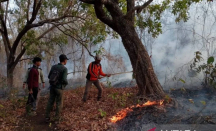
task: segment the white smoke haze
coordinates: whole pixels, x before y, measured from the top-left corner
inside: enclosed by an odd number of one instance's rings
[[[216,56],[215,48],[215,44],[216,26],[215,27],[216,19],[215,10],[216,2],[208,2],[210,3],[203,2],[199,4],[194,4],[188,12],[190,17],[188,21],[184,22],[176,23],[175,20],[176,17],[171,14],[171,9],[165,11],[162,15],[162,19],[163,33],[158,36],[158,38],[153,38],[148,34],[146,28],[142,33],[138,32],[146,48],[151,56],[152,64],[160,82],[164,89],[173,88],[179,88],[183,87],[200,85],[203,80],[203,73],[197,74],[194,72],[188,71],[190,63],[195,56],[193,52],[200,51],[204,59],[201,63],[205,63],[209,56]],[[112,39],[110,36],[105,42],[97,45],[90,45],[89,47],[92,54],[95,55],[94,51],[99,49],[100,47],[104,47],[106,51],[106,55],[110,53],[113,58],[122,58],[118,61],[111,60],[106,56],[104,56],[102,62],[101,62],[104,72],[113,74],[114,73],[132,71],[132,67],[127,53],[120,39]],[[69,41],[69,43],[61,48],[61,49],[57,46],[55,54],[48,63],[47,59],[43,61],[41,67],[45,73],[44,72],[46,80],[48,80],[47,76],[52,65],[57,64],[58,62],[58,56],[64,52],[70,58],[71,58],[66,66],[68,68],[68,72],[81,71],[86,71],[87,68],[90,62],[95,61],[86,50],[81,59],[82,47],[77,43],[73,45],[73,41]],[[119,82],[128,81],[132,81],[132,73],[128,73],[124,74],[118,75],[113,76],[109,79],[113,86]],[[86,73],[77,73],[79,72],[68,75],[69,80],[75,81],[79,78],[84,82]],[[33,65],[25,63],[25,70]],[[1,59],[1,65],[5,64],[5,59]],[[76,51],[79,53],[75,55],[71,52]],[[185,80],[185,83],[182,83],[179,79]],[[104,77],[101,81],[107,81]],[[122,60],[123,64],[119,66]],[[173,80],[174,76],[177,80]],[[78,62],[73,60],[78,59]],[[3,75],[7,72],[3,72],[2,75]],[[24,73],[21,77],[24,78]],[[162,1],[158,0],[157,3]],[[6,70],[6,64],[5,67]]]

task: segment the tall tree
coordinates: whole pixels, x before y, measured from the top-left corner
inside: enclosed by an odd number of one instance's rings
[[[72,8],[76,4],[68,0],[55,0],[51,1],[47,0],[25,0],[27,1],[19,0],[15,0],[13,6],[10,6],[9,1],[3,0],[0,4],[0,32],[5,49],[7,60],[7,82],[8,87],[13,87],[13,78],[14,74],[13,73],[16,66],[29,47],[33,45],[37,45],[41,43],[41,41],[44,37],[47,34],[55,28],[68,23],[76,21],[78,17],[75,13],[77,12],[77,8]],[[50,28],[44,28],[47,24],[51,24]],[[79,19],[83,19],[80,16]]]
[[[179,16],[176,19],[177,22],[181,20],[187,21],[188,17],[187,15],[187,11],[190,5],[194,2],[198,2],[201,0],[181,0],[177,1],[173,4],[170,0],[164,0],[159,4],[155,3],[154,5],[150,5],[154,0],[147,0],[146,2],[142,1],[138,3],[135,3],[135,0],[79,0],[87,4],[93,4],[97,18],[107,25],[120,35],[122,39],[123,44],[129,56],[133,69],[134,74],[137,84],[139,88],[138,95],[156,96],[156,99],[160,99],[164,97],[165,94],[160,83],[159,82],[152,65],[151,60],[136,31],[135,25],[140,25],[144,28],[148,28],[150,33],[155,37],[161,33],[162,33],[160,19],[161,13],[166,10],[170,6],[172,6],[172,13]]]

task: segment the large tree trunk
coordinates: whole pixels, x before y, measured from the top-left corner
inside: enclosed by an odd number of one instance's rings
[[[7,93],[9,93],[13,87],[13,78],[14,68],[9,68],[11,67],[7,66]]]
[[[155,99],[160,99],[164,98],[165,93],[164,92],[161,85],[158,80],[153,68],[150,57],[149,57],[148,53],[145,48],[138,36],[138,35],[133,25],[130,21],[124,20],[120,20],[119,18],[118,24],[115,26],[117,26],[119,35],[121,36],[123,44],[129,56],[133,69],[134,74],[137,84],[139,88],[138,95],[143,95],[147,97],[149,96],[153,96],[157,98]]]

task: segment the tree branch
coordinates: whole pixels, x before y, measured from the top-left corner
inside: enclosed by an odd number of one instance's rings
[[[57,27],[55,26],[53,26],[47,30],[43,33],[36,39],[41,40],[39,39],[43,38],[43,36],[44,36],[55,28]]]
[[[89,4],[95,4],[96,3],[95,0],[79,0],[82,2]]]
[[[128,18],[132,15],[130,14],[133,14],[136,10],[138,14],[152,2],[153,2],[153,0],[149,0],[146,2],[141,6],[137,6],[132,9],[129,9],[131,10],[127,12],[126,17],[127,18]]]
[[[62,28],[57,27],[62,33],[68,36],[69,36],[81,44],[88,52],[90,56],[94,57],[94,55],[92,55],[90,51],[85,44],[81,41],[77,39],[73,36],[67,33],[61,29]]]
[[[33,9],[32,15],[31,19],[27,22],[27,25],[33,23],[33,22],[36,18],[37,15],[42,3],[42,0],[39,0],[38,4],[37,5],[37,0],[34,0]]]
[[[26,14],[27,12],[26,16],[27,14],[26,18],[27,16],[27,24],[29,21],[29,12],[30,0],[28,0],[27,10]]]
[[[0,2],[5,2],[10,0],[0,0]]]
[[[15,61],[13,65],[15,65],[19,62],[21,58],[24,54],[26,50],[25,47],[24,47],[20,53],[15,60]]]
[[[102,22],[106,24],[112,28],[114,28],[114,23],[112,19],[106,15],[106,14],[101,3],[98,3],[94,4],[95,11],[97,18],[99,18]]]
[[[128,12],[135,7],[135,0],[127,0],[127,12]],[[134,23],[135,13],[136,12],[133,12],[128,15],[128,19]]]
[[[4,42],[9,51],[11,51],[10,41],[9,40],[8,33],[6,25],[3,14],[5,13],[2,13],[0,15],[1,28],[2,27],[1,31],[2,35],[5,39],[5,41]],[[3,12],[2,5],[0,5],[0,11],[2,11]]]
[[[9,1],[7,1],[6,9],[5,18],[5,24],[7,19],[8,9]]]

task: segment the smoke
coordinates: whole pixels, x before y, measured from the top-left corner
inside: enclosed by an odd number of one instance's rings
[[[216,2],[207,3],[203,2],[192,6],[189,11],[190,18],[187,22],[183,22],[175,23],[175,17],[169,12],[165,12],[162,16],[163,33],[157,38],[152,40],[148,41],[145,39],[150,39],[148,35],[142,36],[142,40],[145,46],[148,51],[149,55],[153,55],[151,59],[153,64],[154,69],[157,75],[160,82],[165,89],[174,88],[187,87],[191,85],[197,86],[201,84],[203,79],[203,73],[198,74],[195,72],[190,70],[190,65],[192,61],[195,56],[195,52],[198,51],[202,52],[203,61],[200,63],[206,63],[208,56],[215,56],[215,40],[216,31],[215,33],[216,25],[215,27],[216,17],[214,13]],[[126,71],[131,71],[132,67],[127,53],[120,39],[116,40],[113,39],[103,45],[107,50],[111,43],[111,51],[113,55],[118,55],[122,56],[126,66]],[[132,74],[126,74],[118,77],[119,81],[132,79]],[[105,62],[103,66],[108,69],[110,65],[106,65]],[[185,81],[185,84],[178,80],[181,79]],[[175,78],[175,80],[172,79]]]

